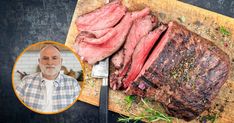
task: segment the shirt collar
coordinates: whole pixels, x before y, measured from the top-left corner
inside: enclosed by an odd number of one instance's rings
[[[62,78],[60,71],[59,74],[55,79],[53,83],[55,87],[57,87],[61,85],[61,76]],[[39,75],[40,76],[41,82],[41,84],[45,85],[44,84],[44,83],[46,80],[42,75],[41,71]]]

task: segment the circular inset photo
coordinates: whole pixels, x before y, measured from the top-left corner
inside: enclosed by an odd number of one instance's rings
[[[56,42],[50,41],[44,41],[29,46],[20,54],[16,60],[15,64],[12,71],[12,82],[15,93],[19,100],[29,109],[38,113],[45,114],[53,114],[61,112],[66,110],[74,104],[78,98],[80,94],[81,90],[81,86],[83,79],[83,68],[79,58],[71,49],[62,44]]]

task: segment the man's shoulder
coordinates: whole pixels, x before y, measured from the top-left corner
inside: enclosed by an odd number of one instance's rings
[[[32,73],[34,74],[25,75],[27,76],[23,77],[22,81],[21,81],[23,85],[37,84],[39,83],[35,81],[40,81],[40,73]]]
[[[67,81],[72,82],[76,82],[78,81],[74,78],[70,76],[63,74],[59,74],[61,75],[61,79],[62,79],[66,82]]]
[[[40,79],[40,73],[37,72],[37,73],[30,74],[26,76],[22,79],[23,81],[27,80],[31,80],[34,79],[32,80]]]

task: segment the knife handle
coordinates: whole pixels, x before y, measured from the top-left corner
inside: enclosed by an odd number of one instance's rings
[[[108,89],[108,84],[105,83],[108,83],[108,78],[103,78],[103,82],[101,87],[100,96],[100,103],[99,116],[100,120],[99,118],[100,123],[108,123],[108,91],[109,87]]]

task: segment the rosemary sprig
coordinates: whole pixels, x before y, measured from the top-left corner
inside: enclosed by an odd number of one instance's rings
[[[119,117],[117,121],[119,122],[128,123],[131,121],[135,121],[133,122],[136,123],[142,119],[144,117],[136,116],[130,117],[122,116],[120,119]]]
[[[128,110],[132,105],[133,101],[137,98],[135,96],[131,95],[130,96],[126,96],[124,100],[125,100],[127,107]]]
[[[120,118],[118,118],[118,122],[129,123],[127,122],[134,121],[134,123],[135,123],[141,120],[146,120],[148,122],[153,122],[161,120],[170,123],[172,122],[172,119],[173,117],[168,116],[165,114],[155,110],[150,107],[149,106],[144,99],[141,98],[141,102],[142,101],[144,105],[144,110],[145,108],[144,112],[142,112],[139,116],[135,115],[129,117],[123,116]]]
[[[150,115],[149,116],[148,119],[150,122],[154,122],[159,120],[163,120],[168,122],[172,122],[172,117],[168,116],[167,115],[155,110],[150,107],[149,106],[145,101],[145,100],[141,98],[141,100],[146,107],[146,114]]]

